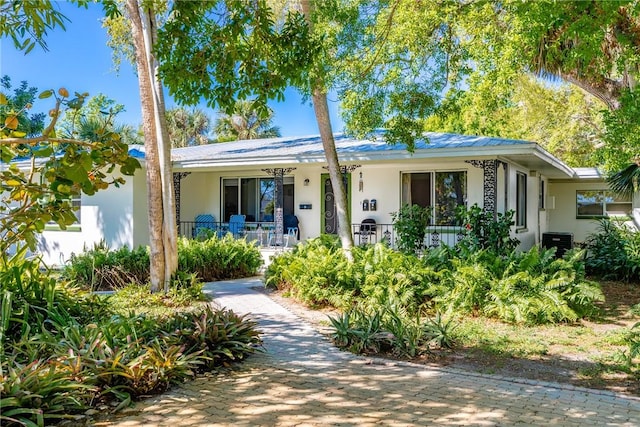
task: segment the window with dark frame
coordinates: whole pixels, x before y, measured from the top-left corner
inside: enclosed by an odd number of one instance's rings
[[[526,214],[527,212],[527,190],[527,174],[520,172],[516,172],[516,215],[515,224],[517,228],[526,228],[527,222]]]
[[[275,180],[272,178],[263,178],[248,177],[244,178],[222,178],[222,221],[228,222],[231,216],[237,214],[245,215],[247,222],[261,221],[266,221],[270,222],[274,220],[275,190]],[[284,177],[283,184],[283,214],[294,214],[293,177]]]
[[[419,172],[402,174],[402,203],[431,208],[432,212],[431,224],[436,225],[455,225],[455,212],[457,206],[467,206],[467,171],[447,171],[445,172]]]
[[[623,216],[630,215],[632,208],[632,201],[630,197],[619,196],[608,190],[576,190],[576,218],[600,218],[610,216]]]

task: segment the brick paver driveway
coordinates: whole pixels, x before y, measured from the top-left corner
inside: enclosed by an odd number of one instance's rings
[[[435,368],[405,363],[391,363],[355,356],[336,349],[310,326],[265,295],[250,288],[262,285],[259,278],[208,284],[207,289],[215,292],[216,302],[239,313],[250,313],[260,324],[267,353],[252,357],[236,370],[224,375],[200,378],[172,391],[140,403],[134,408],[108,422],[97,423],[102,426],[357,426],[381,425],[396,426],[465,425],[483,426],[510,425],[602,426],[640,426],[640,400],[602,391],[574,387],[565,385],[484,375],[448,368]]]

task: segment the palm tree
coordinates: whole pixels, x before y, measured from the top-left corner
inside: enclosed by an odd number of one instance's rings
[[[183,107],[167,110],[167,126],[172,147],[174,148],[208,144],[209,140],[208,135],[210,131],[210,118],[202,111],[197,109],[189,110]]]
[[[607,180],[613,192],[621,196],[632,198],[633,194],[639,191],[640,187],[640,158],[635,161],[624,169],[609,176]]]
[[[214,132],[217,136],[217,141],[222,142],[236,140],[256,139],[265,138],[280,137],[281,133],[279,127],[272,125],[273,113],[272,109],[267,109],[266,115],[261,116],[256,109],[252,100],[236,100],[232,114],[221,113],[216,120],[214,128]]]

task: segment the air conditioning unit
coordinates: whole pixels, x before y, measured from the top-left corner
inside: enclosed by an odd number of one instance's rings
[[[555,246],[556,250],[556,257],[559,258],[563,256],[566,251],[572,249],[574,244],[573,237],[573,233],[563,232],[548,232],[542,234],[542,248],[549,249]]]

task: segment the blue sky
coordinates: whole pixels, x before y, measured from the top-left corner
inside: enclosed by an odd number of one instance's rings
[[[66,24],[66,31],[58,29],[51,31],[46,39],[49,51],[43,51],[38,45],[27,55],[17,51],[10,39],[0,39],[0,75],[10,75],[14,88],[21,80],[26,80],[30,86],[34,86],[41,90],[65,87],[71,92],[87,92],[91,95],[102,93],[126,106],[126,111],[118,116],[120,122],[137,125],[141,122],[140,105],[137,78],[129,64],[123,63],[118,74],[113,71],[110,48],[106,46],[106,30],[101,27],[100,19],[104,16],[100,6],[93,4],[87,10],[62,1],[53,3],[72,21]],[[284,103],[271,102],[271,106],[275,112],[274,124],[280,127],[283,136],[298,136],[318,133],[312,106],[309,102],[303,104],[301,95],[295,89],[287,89]],[[330,100],[334,131],[338,132],[342,130],[342,122],[339,118],[337,103]],[[53,106],[45,100],[37,102],[34,107],[46,111]],[[213,120],[217,113],[204,105],[198,106],[207,113]],[[175,105],[171,99],[167,99],[167,108]]]

